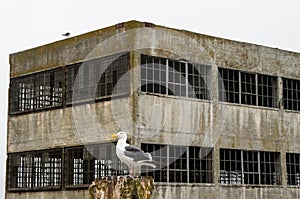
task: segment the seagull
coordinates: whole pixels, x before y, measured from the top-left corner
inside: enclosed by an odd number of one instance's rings
[[[71,34],[69,32],[65,32],[67,33],[62,34],[62,36],[69,37]]]
[[[113,134],[111,138],[118,139],[118,141],[116,147],[116,154],[120,161],[126,164],[129,168],[129,175],[133,177],[133,167],[142,166],[149,166],[153,168],[155,168],[160,164],[156,161],[152,160],[152,157],[150,153],[146,153],[138,148],[134,146],[130,145],[126,143],[127,137],[127,133],[125,132],[118,132],[117,134]]]

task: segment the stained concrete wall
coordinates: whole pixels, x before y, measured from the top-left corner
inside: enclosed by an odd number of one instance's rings
[[[129,73],[131,80],[131,96],[110,101],[39,112],[9,117],[8,122],[8,153],[25,151],[108,141],[112,133],[122,129],[131,133],[133,143],[137,145],[143,142],[211,146],[215,147],[214,160],[214,182],[218,182],[219,169],[218,148],[236,148],[243,149],[277,151],[281,152],[283,186],[277,187],[254,187],[210,185],[206,186],[168,186],[162,185],[157,187],[153,195],[164,199],[175,195],[178,198],[248,198],[252,195],[256,198],[297,198],[300,190],[286,187],[285,166],[285,152],[300,152],[299,143],[300,116],[298,112],[218,102],[218,96],[217,79],[219,66],[284,77],[295,78],[300,78],[300,54],[267,47],[239,42],[157,26],[150,28],[144,28],[144,23],[134,22],[127,22],[123,27],[118,29],[114,26],[25,51],[10,55],[11,77],[62,66],[116,52],[131,51],[131,69]],[[155,95],[146,95],[137,91],[140,85],[140,53],[145,53],[153,55],[178,59],[183,58],[189,61],[212,65],[212,101],[185,99]],[[47,192],[9,193],[6,198],[44,198],[47,194],[53,198],[83,198],[87,192],[72,190],[60,192]]]
[[[280,187],[263,187],[263,188],[247,186],[220,186],[222,187],[211,185],[156,185],[152,193],[151,198],[156,199],[213,199],[211,198],[220,199],[247,199],[251,198],[260,199],[277,199],[298,198],[300,197],[300,193],[298,188],[292,188],[284,189]],[[47,191],[15,193],[11,193],[7,194],[7,198],[12,199],[36,199],[47,198],[51,199],[74,198],[89,198],[88,190],[66,190],[64,191]]]

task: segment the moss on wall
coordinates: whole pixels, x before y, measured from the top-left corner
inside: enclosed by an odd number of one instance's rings
[[[95,179],[89,188],[89,198],[92,199],[146,199],[150,199],[151,194],[154,187],[154,182],[152,177],[130,178],[132,177],[118,177],[107,177],[100,179]]]

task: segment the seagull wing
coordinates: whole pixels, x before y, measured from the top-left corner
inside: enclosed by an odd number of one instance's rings
[[[125,149],[124,154],[129,157],[134,158],[132,159],[136,162],[141,161],[151,161],[152,159],[151,155],[148,153],[146,153],[138,148],[134,146],[128,145],[130,146],[126,146]]]

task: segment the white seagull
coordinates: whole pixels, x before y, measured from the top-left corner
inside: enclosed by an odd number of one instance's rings
[[[116,147],[116,154],[120,161],[126,164],[129,168],[129,175],[133,177],[133,167],[142,166],[142,165],[149,166],[153,168],[155,168],[160,164],[152,159],[152,157],[150,153],[146,153],[138,148],[134,146],[130,145],[126,143],[127,137],[127,136],[126,132],[118,132],[117,134],[113,134],[112,136],[115,140],[117,137],[118,141]]]

